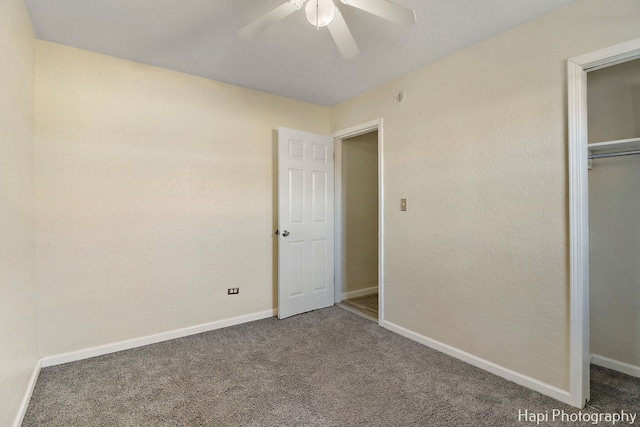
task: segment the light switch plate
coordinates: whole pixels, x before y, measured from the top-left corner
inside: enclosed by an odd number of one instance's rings
[[[400,205],[401,211],[407,211],[407,200],[406,198],[402,198],[400,202]]]

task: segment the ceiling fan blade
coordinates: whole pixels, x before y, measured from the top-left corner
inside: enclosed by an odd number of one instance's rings
[[[343,3],[370,13],[400,25],[407,27],[412,26],[416,21],[415,11],[395,3],[385,0],[341,0]]]
[[[241,38],[249,40],[272,25],[283,19],[302,7],[304,0],[289,0],[269,12],[241,29],[238,33]]]
[[[336,7],[334,19],[328,26],[329,31],[337,46],[344,60],[352,59],[359,54],[359,49],[342,15]]]

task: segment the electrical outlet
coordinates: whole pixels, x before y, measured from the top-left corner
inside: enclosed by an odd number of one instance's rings
[[[239,288],[228,288],[228,295],[235,295],[239,294]]]

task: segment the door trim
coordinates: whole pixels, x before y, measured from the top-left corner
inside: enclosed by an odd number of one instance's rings
[[[589,232],[588,209],[588,165],[587,92],[587,72],[640,58],[640,38],[568,59],[567,63],[568,83],[568,156],[569,178],[569,225],[570,275],[570,404],[581,408],[590,398],[590,336],[589,313]]]
[[[342,195],[342,140],[378,130],[378,136],[378,285],[379,305],[378,324],[382,327],[384,320],[384,180],[383,119],[379,118],[374,120],[350,127],[331,134],[335,141],[334,147],[335,159],[334,165],[335,181],[335,264],[334,297],[336,304],[342,300],[343,266],[344,257],[343,248],[343,224]]]

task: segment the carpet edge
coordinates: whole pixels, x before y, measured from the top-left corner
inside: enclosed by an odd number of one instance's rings
[[[595,365],[614,370],[640,379],[640,367],[635,365],[620,361],[604,356],[596,354],[591,354],[591,363]]]
[[[382,326],[387,329],[398,334],[469,364],[515,383],[522,386],[548,396],[571,406],[575,406],[571,394],[567,391],[543,382],[534,378],[525,375],[456,348],[407,329],[388,321],[384,321]]]
[[[139,347],[188,336],[223,328],[253,321],[274,317],[277,313],[276,309],[267,310],[215,321],[141,337],[98,346],[60,354],[42,357],[41,362],[41,367],[43,368],[81,360]]]
[[[28,383],[27,388],[24,395],[20,405],[14,421],[11,427],[19,427],[21,426],[25,416],[32,396],[34,392],[36,383],[40,373],[42,366],[41,359],[37,360],[37,361]]]

